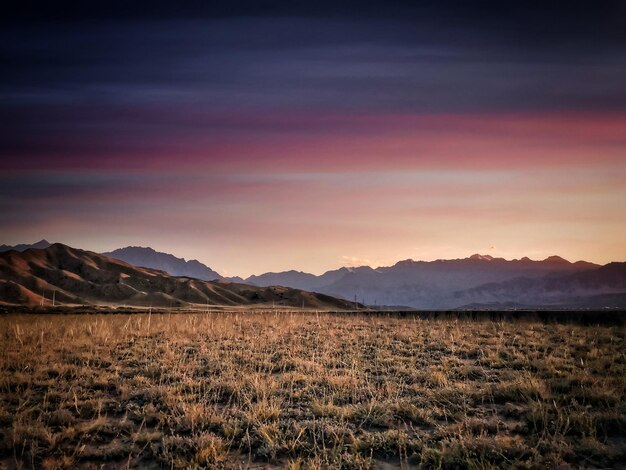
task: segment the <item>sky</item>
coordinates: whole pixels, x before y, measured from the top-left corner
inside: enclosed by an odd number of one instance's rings
[[[560,256],[603,263],[626,259],[626,1],[600,1],[580,6],[562,2],[372,2],[251,2],[189,2],[177,9],[169,2],[112,2],[24,2],[8,7],[0,20],[0,214],[0,243],[16,244],[44,238],[99,252],[136,244],[202,261],[224,275],[246,275],[291,269],[319,273],[342,266],[389,265],[407,258],[427,260],[466,257],[476,252],[509,258]]]

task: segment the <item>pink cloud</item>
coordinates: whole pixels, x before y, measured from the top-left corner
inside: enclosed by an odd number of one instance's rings
[[[158,128],[149,139],[141,129],[125,131],[117,126],[104,131],[87,129],[72,135],[62,133],[48,137],[18,158],[4,158],[0,166],[7,171],[34,169],[97,169],[138,171],[148,169],[165,172],[190,171],[238,172],[359,171],[376,171],[388,169],[440,168],[522,168],[530,166],[551,167],[562,165],[591,165],[601,162],[624,162],[626,116],[619,114],[546,114],[380,115],[336,115],[280,113],[268,114],[245,112],[216,115],[191,111],[188,117],[180,110],[169,110],[167,115],[179,125],[171,129],[164,125],[156,110],[148,129]],[[131,112],[131,124],[145,116],[140,111]],[[179,121],[190,123],[188,130]]]

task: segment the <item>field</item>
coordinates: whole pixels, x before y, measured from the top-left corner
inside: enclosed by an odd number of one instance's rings
[[[589,468],[620,467],[626,460],[626,329],[622,326],[586,326],[523,320],[502,322],[285,311],[198,314],[70,315],[3,315],[0,319],[0,468],[294,468]]]

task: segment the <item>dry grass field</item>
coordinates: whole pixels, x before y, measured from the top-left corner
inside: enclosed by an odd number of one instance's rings
[[[117,315],[7,315],[0,317],[0,468],[282,468],[595,468],[620,467],[626,460],[626,331],[624,327],[547,324],[529,321],[466,321],[289,312],[224,312],[211,314]]]

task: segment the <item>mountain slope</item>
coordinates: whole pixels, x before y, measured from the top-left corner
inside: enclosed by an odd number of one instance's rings
[[[401,261],[392,266],[373,269],[369,267],[347,268],[326,272],[320,276],[304,273],[289,272],[264,274],[246,279],[247,282],[259,285],[270,285],[274,284],[292,286],[308,290],[314,290],[347,299],[352,299],[356,296],[358,300],[371,305],[402,305],[424,309],[442,309],[459,307],[458,301],[453,297],[456,292],[473,288],[487,283],[504,281],[521,277],[538,278],[551,274],[579,272],[597,268],[595,264],[582,261],[573,263],[557,256],[553,256],[540,261],[535,261],[525,258],[518,260],[507,260],[479,254],[464,259],[448,260],[438,260],[430,262],[409,260]]]
[[[117,249],[111,252],[102,253],[106,256],[124,261],[129,264],[161,270],[166,272],[174,276],[186,276],[209,281],[223,278],[219,274],[202,263],[196,260],[186,260],[167,253],[158,252],[151,248],[147,247],[128,247]]]
[[[19,244],[14,246],[6,245],[7,244],[0,245],[0,252],[4,252],[12,250],[18,251],[20,252],[32,248],[44,249],[49,247],[51,244],[47,240],[43,239],[38,242],[31,244]]]
[[[234,306],[247,305],[278,305],[324,309],[351,309],[354,304],[325,295],[284,287],[258,287],[218,280],[209,282],[187,277],[173,277],[160,270],[132,266],[127,263],[95,253],[72,248],[61,244],[54,244],[46,249],[29,249],[23,252],[11,251],[0,254],[0,303],[19,305],[39,305],[43,295],[49,300],[54,292],[56,304],[80,304],[153,306],[216,305]]]

